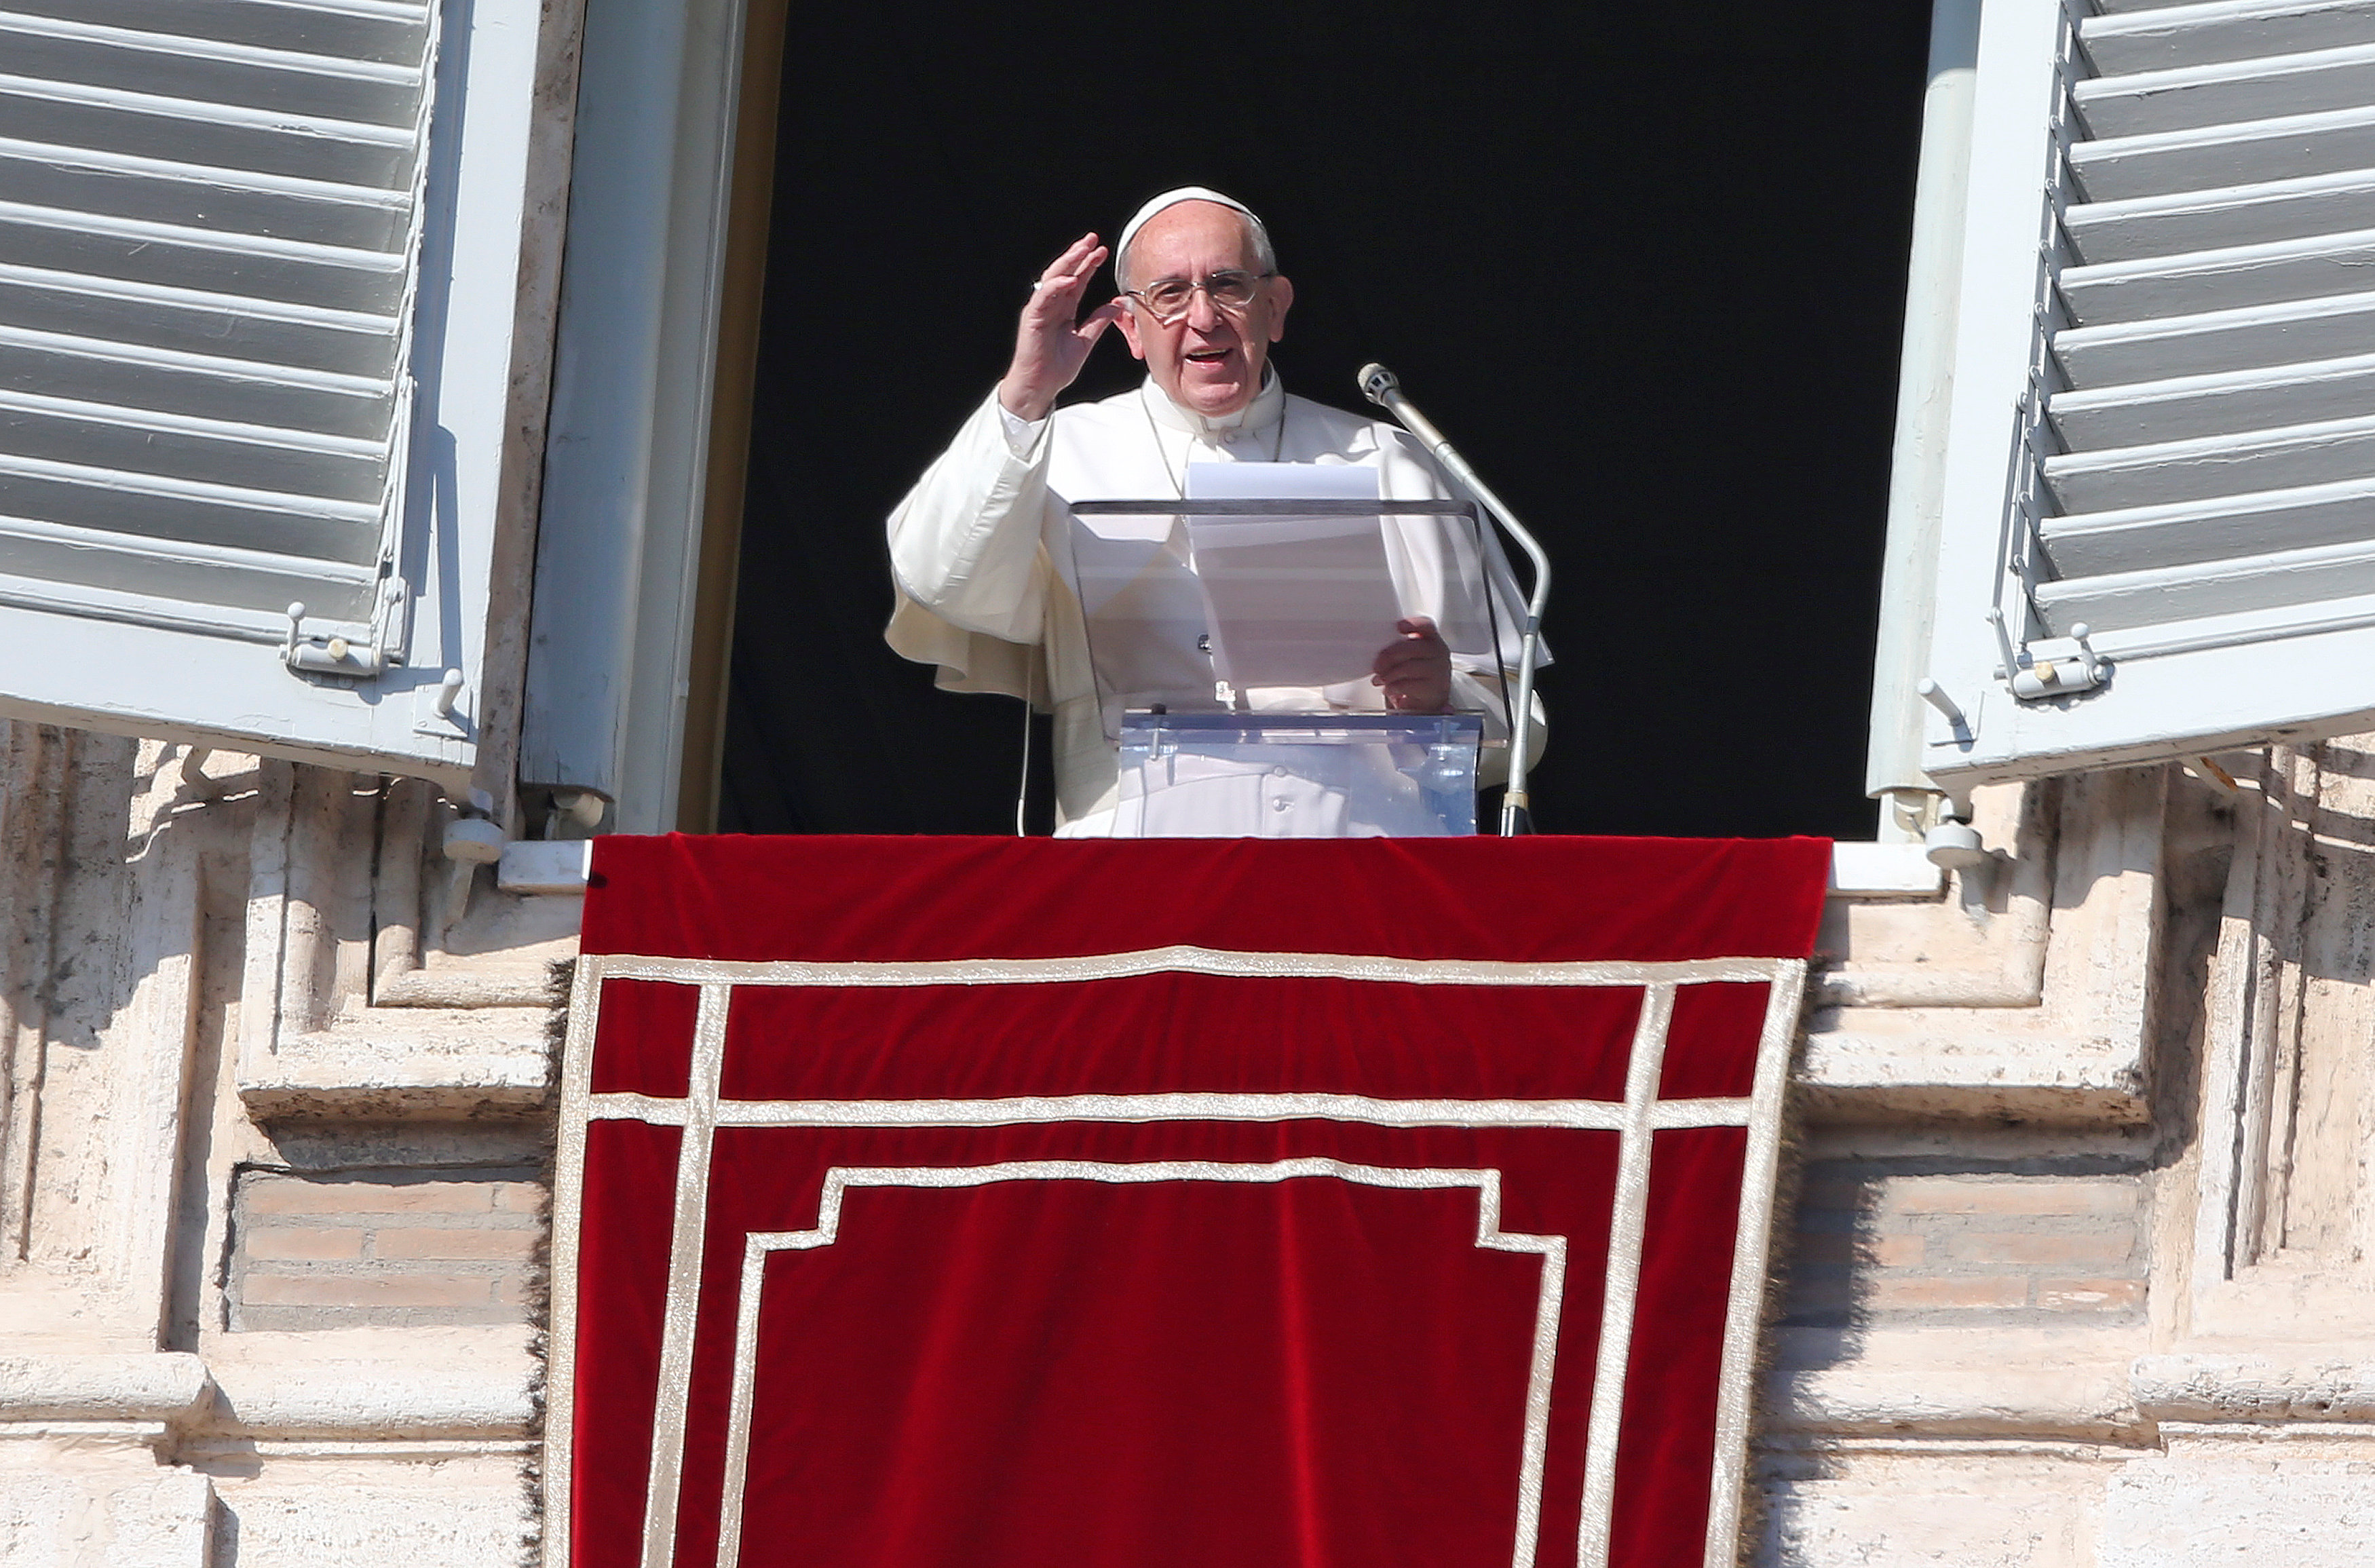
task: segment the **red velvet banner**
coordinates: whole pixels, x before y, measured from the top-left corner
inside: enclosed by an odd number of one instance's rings
[[[1731,1560],[1782,1081],[1828,859],[1821,841],[1375,840],[1340,842],[610,838],[598,841],[565,1072],[548,1464],[548,1560],[577,1568],[1697,1568]]]

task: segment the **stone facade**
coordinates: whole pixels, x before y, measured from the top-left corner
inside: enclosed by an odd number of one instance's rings
[[[532,1552],[533,1320],[541,1289],[552,961],[573,947],[577,900],[502,894],[482,871],[467,893],[437,850],[445,807],[419,784],[20,725],[0,732],[0,1563],[14,1568],[513,1566]]]
[[[1831,948],[1842,1006],[1812,1022],[1799,1215],[1766,1398],[1759,1563],[1948,1568],[2200,1568],[2239,1562],[2375,1563],[2375,1307],[2361,1236],[2369,1114],[2365,1070],[2375,805],[2359,742],[2218,758],[2217,765],[2090,775],[2035,788],[2011,832],[2001,796],[1988,837],[2012,859],[1923,910],[1834,904]],[[2035,990],[1964,991],[1965,1010],[1927,1008],[1913,992],[1958,983],[1902,966],[2017,914],[2015,888],[2025,861],[2047,907]],[[1900,986],[1896,1020],[1866,1024],[1855,976],[1868,957]],[[1869,1087],[1826,1082],[1844,1036]],[[2029,1048],[2056,1013],[2086,1020],[2046,1052]],[[1871,1036],[1898,1043],[1894,1062],[1875,1059]]]
[[[2375,1087],[2366,1051],[2375,911],[2375,755],[2345,742],[2223,759],[2220,770],[2135,769],[1981,795],[1991,865],[1941,884],[1908,849],[1833,898],[1798,1084],[1794,1218],[1779,1240],[1750,1560],[1771,1568],[2185,1568],[2239,1561],[2375,1562],[2375,1341],[2364,1191]],[[535,1349],[545,1217],[551,964],[573,949],[576,898],[508,892],[438,853],[446,805],[417,784],[17,725],[0,741],[0,1568],[511,1567],[534,1552]]]

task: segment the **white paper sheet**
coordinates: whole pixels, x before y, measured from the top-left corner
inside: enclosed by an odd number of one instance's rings
[[[1240,693],[1277,687],[1320,687],[1360,680],[1371,674],[1377,654],[1392,642],[1400,611],[1377,515],[1350,517],[1270,517],[1251,519],[1189,516],[1188,532],[1196,574],[1210,607],[1215,672]],[[1377,470],[1363,465],[1189,464],[1186,490],[1189,499],[1377,499]]]
[[[1190,499],[1290,499],[1376,500],[1378,494],[1377,467],[1366,465],[1341,463],[1193,463],[1187,465],[1186,495]]]

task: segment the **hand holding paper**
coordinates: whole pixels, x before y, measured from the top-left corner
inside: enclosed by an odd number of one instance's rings
[[[1441,713],[1448,707],[1452,666],[1449,650],[1432,619],[1424,616],[1400,619],[1394,625],[1400,637],[1377,654],[1371,682],[1384,689],[1387,707],[1391,711],[1420,713]]]

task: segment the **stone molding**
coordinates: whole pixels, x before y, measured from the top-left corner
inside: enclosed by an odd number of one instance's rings
[[[480,1009],[373,1008],[337,1028],[281,1037],[271,1055],[242,1063],[239,1091],[250,1113],[262,1120],[450,1118],[532,1114],[545,1102],[554,1079],[546,1033],[551,1008],[506,1007]]]
[[[1767,1373],[1764,1394],[1765,1434],[1802,1440],[1891,1435],[1926,1442],[1984,1436],[2074,1440],[2127,1444],[2144,1442],[2149,1433],[2129,1385],[2133,1333],[2110,1330],[2049,1332],[1997,1328],[1979,1335],[1968,1328],[1917,1328],[1883,1331],[1783,1329],[1774,1333],[1775,1364]]]
[[[199,1417],[212,1390],[204,1360],[187,1352],[160,1352],[142,1355],[0,1355],[0,1422],[115,1421],[183,1423]]]
[[[2136,1122],[2145,1115],[2148,978],[2156,945],[2156,886],[2167,784],[2161,769],[1980,791],[1977,819],[1998,860],[1925,898],[1905,878],[1852,878],[1828,901],[1822,949],[1834,961],[1821,976],[1800,1078],[1802,1107],[1817,1118],[2010,1115],[2068,1121]],[[282,1017],[272,1033],[251,1032],[242,1050],[239,1089],[253,1113],[266,1118],[520,1114],[538,1106],[551,1079],[543,1032],[526,1021],[551,993],[538,964],[572,948],[576,899],[475,890],[467,922],[456,929],[440,909],[455,902],[433,858],[425,878],[399,868],[419,864],[441,807],[393,798],[378,847],[377,930],[368,996],[320,991],[322,925],[283,918],[254,937],[286,935]],[[361,853],[316,823],[309,834],[299,801],[290,833],[289,885],[323,877],[304,865]]]
[[[146,1355],[21,1355],[0,1357],[0,1435],[48,1435],[68,1428],[134,1431],[152,1444],[177,1433],[255,1439],[518,1440],[529,1434],[535,1416],[531,1383],[536,1367],[527,1328],[505,1327],[332,1330],[303,1333],[249,1332],[222,1338],[207,1355],[167,1351]]]
[[[2139,1122],[2146,1118],[2152,988],[2160,925],[2158,897],[2168,787],[2166,770],[2145,768],[1978,792],[1974,821],[1998,855],[1989,867],[1956,875],[1948,896],[1930,902],[1842,898],[1827,911],[1819,951],[1832,965],[1819,977],[1799,1078],[1801,1108],[1818,1120],[1987,1116],[2067,1122]]]
[[[1917,1445],[1978,1436],[2151,1445],[2164,1422],[2192,1433],[2251,1440],[2253,1429],[2308,1423],[2325,1429],[2375,1422],[2375,1344],[2340,1344],[2183,1350],[2134,1355],[2132,1329],[2026,1334],[2012,1329],[1920,1328],[1877,1332],[1785,1329],[1775,1335],[1776,1364],[1766,1376],[1765,1436],[1790,1444],[1888,1435]]]
[[[2375,1422],[2375,1345],[2303,1348],[2286,1357],[2259,1350],[2195,1351],[2143,1356],[2132,1364],[2130,1382],[2138,1410],[2151,1421],[2204,1424],[2292,1422]]]
[[[225,1336],[209,1349],[207,1366],[219,1397],[216,1430],[261,1438],[517,1439],[528,1435],[536,1415],[531,1381],[537,1370],[530,1331],[522,1326],[482,1327],[361,1328],[292,1332],[250,1331]]]

